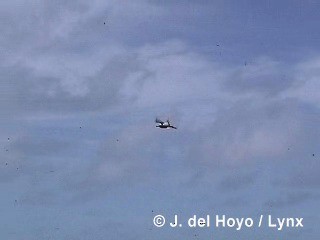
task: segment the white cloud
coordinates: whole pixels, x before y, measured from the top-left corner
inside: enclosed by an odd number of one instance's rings
[[[320,96],[319,92],[320,88],[320,83],[319,79],[320,75],[320,58],[313,58],[315,59],[308,60],[300,63],[291,70],[294,72],[294,77],[296,81],[295,85],[285,91],[282,95],[283,98],[295,98],[299,99],[299,101],[317,105],[320,100]]]

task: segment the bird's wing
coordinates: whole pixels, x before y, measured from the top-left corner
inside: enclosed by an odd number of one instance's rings
[[[156,117],[155,122],[158,123],[163,124],[164,122],[157,118]]]
[[[171,128],[176,129],[177,129],[177,127],[170,125]]]

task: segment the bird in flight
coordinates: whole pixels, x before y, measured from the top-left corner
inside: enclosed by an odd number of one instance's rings
[[[165,121],[165,122],[157,118],[156,118],[155,122],[159,124],[160,125],[155,126],[161,128],[170,128],[177,129],[175,126],[171,125],[169,120]]]

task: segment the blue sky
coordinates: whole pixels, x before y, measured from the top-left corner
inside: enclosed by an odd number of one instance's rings
[[[315,240],[319,238],[320,154],[318,146],[320,138],[319,116],[320,86],[320,33],[318,29],[320,3],[314,0],[298,1],[122,1],[108,0],[80,1],[15,0],[0,2],[0,92],[1,123],[0,202],[0,237],[7,240],[46,239],[86,240],[91,239],[276,239],[293,240],[306,239]],[[236,217],[256,217],[262,214],[271,214],[276,217],[304,217],[304,229],[289,229],[279,232],[272,229],[254,229],[239,231],[228,229],[157,229],[151,225],[155,214],[171,216],[177,213],[186,219],[194,214],[225,214]],[[168,131],[155,128],[154,117],[169,118],[178,127],[178,131]]]

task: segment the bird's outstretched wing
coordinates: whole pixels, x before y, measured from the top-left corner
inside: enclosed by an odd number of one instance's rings
[[[171,128],[176,129],[178,128],[171,125],[170,126]]]
[[[157,118],[155,120],[156,123],[164,124],[164,122]]]

